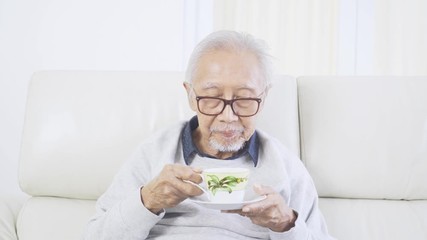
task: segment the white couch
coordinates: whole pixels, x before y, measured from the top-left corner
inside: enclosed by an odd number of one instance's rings
[[[320,197],[320,206],[332,235],[341,240],[399,240],[404,239],[419,240],[427,238],[427,77],[301,77],[277,76],[265,104],[265,108],[259,117],[259,127],[277,137],[290,149],[300,155],[315,181]],[[115,173],[140,141],[156,130],[177,121],[189,119],[193,114],[189,108],[182,83],[183,73],[163,72],[103,72],[81,71],[46,71],[34,73],[29,89],[19,171],[20,184],[23,191],[31,196],[22,207],[17,218],[15,234],[13,208],[3,200],[0,204],[0,239],[15,239],[16,234],[20,240],[80,239],[84,224],[93,215],[95,201],[107,188]]]

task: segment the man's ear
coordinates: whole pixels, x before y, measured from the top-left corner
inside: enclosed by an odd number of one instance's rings
[[[191,92],[191,85],[187,82],[183,82],[183,85],[187,93],[187,95],[188,97]]]
[[[187,97],[189,104],[190,108],[195,112],[197,112],[197,109],[195,99],[193,96],[193,93],[191,84],[187,82],[183,82],[183,85],[187,93]]]
[[[263,96],[263,101],[261,103],[259,111],[260,113],[263,110],[264,106],[266,100],[270,89],[271,89],[272,85],[270,84],[266,86]]]

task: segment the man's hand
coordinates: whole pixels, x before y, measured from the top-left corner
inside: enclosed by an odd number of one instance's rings
[[[267,197],[265,200],[258,202],[246,205],[240,210],[236,210],[224,211],[230,213],[237,213],[243,216],[249,217],[254,224],[269,228],[273,231],[278,232],[284,232],[289,230],[295,226],[295,222],[297,217],[293,210],[288,207],[281,195],[277,193],[270,187],[262,186],[258,185],[254,185],[254,189],[257,194],[262,195],[266,195]]]
[[[152,212],[156,214],[166,208],[174,207],[187,198],[193,196],[201,195],[203,192],[198,188],[189,183],[182,182],[184,180],[188,180],[198,184],[202,182],[202,179],[200,175],[201,170],[178,164],[169,164],[163,168],[159,175],[141,189],[141,199],[145,207]]]

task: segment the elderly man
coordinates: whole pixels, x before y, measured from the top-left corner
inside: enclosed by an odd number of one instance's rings
[[[271,69],[269,56],[263,44],[249,35],[228,31],[219,31],[211,34],[197,46],[190,59],[184,86],[187,93],[190,107],[198,114],[186,123],[171,127],[141,144],[133,156],[118,173],[109,189],[97,202],[97,213],[87,226],[85,239],[202,239],[331,239],[328,234],[325,223],[317,205],[318,199],[312,180],[299,159],[286,150],[279,142],[263,132],[255,129],[255,121],[257,114],[261,111],[270,86]],[[212,210],[196,204],[188,199],[202,194],[201,190],[189,182],[202,183],[200,174],[204,169],[213,167],[242,167],[251,169],[251,181],[255,183],[251,194],[267,196],[264,200],[248,204],[239,210],[222,211]]]

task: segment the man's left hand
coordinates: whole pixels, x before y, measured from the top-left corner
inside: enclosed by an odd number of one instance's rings
[[[240,210],[236,210],[222,211],[229,213],[237,213],[245,217],[249,217],[254,224],[261,226],[266,227],[276,232],[284,232],[289,230],[295,226],[295,222],[297,217],[295,213],[285,202],[283,198],[280,194],[276,192],[270,187],[258,185],[254,185],[254,189],[257,194],[261,195],[265,195],[268,197],[266,199],[259,202],[254,203],[246,205]]]

